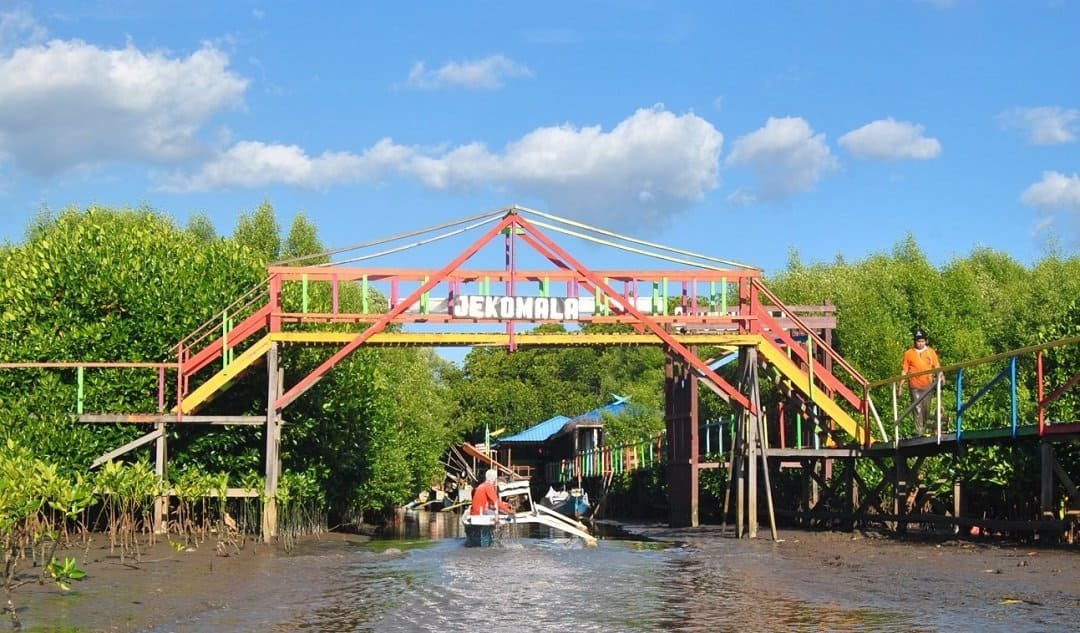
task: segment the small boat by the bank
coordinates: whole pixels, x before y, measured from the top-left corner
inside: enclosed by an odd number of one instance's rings
[[[467,512],[462,513],[461,522],[465,529],[467,547],[488,547],[494,545],[496,532],[499,526],[517,524],[541,524],[568,534],[582,538],[588,547],[596,546],[597,539],[590,534],[586,526],[568,516],[536,503],[532,501],[530,486],[527,480],[510,482],[499,482],[498,487],[499,495],[501,499],[523,498],[526,509],[512,514],[503,513],[480,515],[472,515]]]
[[[573,488],[569,490],[558,491],[550,486],[548,491],[540,503],[562,514],[574,519],[580,519],[587,516],[591,506],[587,492],[580,488]]]

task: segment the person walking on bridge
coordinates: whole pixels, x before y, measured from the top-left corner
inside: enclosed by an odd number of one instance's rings
[[[915,329],[913,333],[913,346],[904,353],[902,361],[902,376],[906,377],[911,374],[932,370],[940,367],[939,359],[934,349],[928,346],[926,333],[921,329]],[[930,397],[928,393],[934,386],[935,373],[918,376],[911,376],[908,380],[912,401],[915,405],[914,414],[915,430],[918,435],[923,435],[929,412]],[[943,382],[944,376],[940,372],[935,375]]]
[[[485,481],[474,490],[470,510],[470,515],[490,514],[495,512],[496,508],[501,512],[513,515],[513,509],[499,498],[497,487],[498,471],[494,469],[488,469],[485,474]]]

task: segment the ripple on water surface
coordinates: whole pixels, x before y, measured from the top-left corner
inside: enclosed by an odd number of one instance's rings
[[[882,610],[845,610],[833,605],[816,605],[773,592],[752,574],[707,564],[693,549],[622,540],[602,540],[597,548],[583,548],[579,540],[521,538],[501,541],[495,548],[465,548],[460,540],[378,542],[358,553],[334,589],[312,597],[302,618],[290,623],[293,628],[326,631],[468,631],[479,630],[584,631],[729,630],[751,624],[756,631],[912,631],[921,628],[908,617]]]

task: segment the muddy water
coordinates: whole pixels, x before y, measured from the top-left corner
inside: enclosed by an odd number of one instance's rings
[[[584,548],[581,541],[541,532],[501,534],[496,548],[464,549],[454,517],[433,513],[417,513],[404,518],[388,538],[353,547],[343,558],[316,551],[298,556],[300,576],[326,574],[332,582],[292,582],[295,593],[287,601],[250,610],[204,614],[190,630],[256,630],[268,626],[273,630],[356,631],[691,631],[735,630],[780,631],[1066,631],[1080,625],[1080,610],[1066,598],[1057,609],[1015,597],[1006,602],[992,595],[957,604],[972,596],[956,595],[953,575],[926,562],[922,580],[909,585],[891,578],[884,567],[835,563],[839,555],[823,567],[811,560],[785,558],[783,545],[715,538],[706,544],[674,544],[625,538],[604,538],[596,548]],[[933,551],[933,546],[908,545],[908,553]],[[183,630],[184,626],[165,626],[157,631]]]
[[[785,534],[785,542],[734,540],[713,530],[681,531],[642,527],[633,531],[673,540],[668,542],[612,537],[586,549],[579,540],[539,533],[502,534],[494,548],[465,549],[453,516],[417,513],[400,522],[389,538],[367,541],[343,539],[305,542],[295,552],[213,561],[214,571],[191,569],[182,574],[144,570],[110,587],[103,576],[76,596],[40,601],[27,614],[26,630],[187,632],[192,631],[614,631],[976,631],[1075,631],[1080,623],[1080,557],[1074,551],[1029,551],[996,546],[957,544],[944,546],[852,539],[851,535]]]

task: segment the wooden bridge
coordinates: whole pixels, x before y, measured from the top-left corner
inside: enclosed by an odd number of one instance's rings
[[[168,425],[263,425],[266,439],[264,535],[275,534],[280,442],[286,409],[354,351],[363,346],[501,346],[513,351],[522,347],[652,345],[665,349],[668,482],[672,499],[673,524],[697,523],[699,453],[697,391],[700,383],[731,405],[740,421],[729,461],[741,482],[737,505],[750,535],[756,532],[757,469],[746,464],[800,462],[822,487],[829,481],[830,460],[864,458],[895,461],[895,485],[910,481],[908,460],[974,439],[974,430],[959,428],[951,441],[947,433],[934,440],[903,439],[898,431],[903,414],[879,415],[889,397],[880,395],[898,380],[869,382],[831,347],[832,314],[809,314],[786,305],[764,285],[761,270],[748,265],[633,238],[530,209],[515,206],[320,254],[327,261],[312,265],[302,259],[269,266],[266,281],[240,297],[175,346],[173,358],[156,363],[5,363],[0,368],[75,366],[80,385],[77,412],[83,422],[138,423],[154,427],[145,435],[100,457],[99,463],[153,442],[159,476],[165,479]],[[158,410],[134,415],[83,411],[83,372],[119,369],[155,371],[158,378]],[[266,376],[266,415],[204,411],[242,376],[257,371]],[[470,234],[480,234],[441,268],[421,269],[372,266],[373,261]],[[602,270],[586,265],[553,240],[550,233],[646,259],[654,268]],[[279,350],[291,345],[318,345],[335,349],[325,361],[297,381],[286,385]],[[1079,375],[1043,397],[1043,375],[1038,374],[1038,436],[1048,443],[1074,440],[1079,427],[1047,419],[1046,412],[1060,394],[1080,381]],[[625,332],[603,334],[576,330],[558,335],[518,330],[546,322],[625,325]],[[701,349],[719,349],[738,356],[739,366],[734,384],[698,354]],[[760,400],[760,381],[769,380],[784,395],[785,409],[770,415]],[[494,249],[502,267],[474,267],[473,262]],[[1049,353],[1071,340],[1018,351],[1015,355]],[[1013,437],[1021,437],[1017,407],[1013,406]],[[964,366],[951,366],[960,393]],[[962,425],[964,407],[954,417]]]

